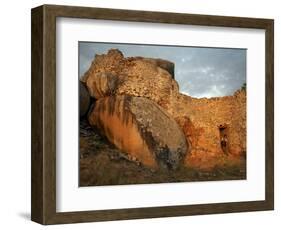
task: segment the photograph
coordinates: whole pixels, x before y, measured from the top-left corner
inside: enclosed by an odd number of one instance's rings
[[[256,17],[246,12],[242,16],[228,13],[194,14],[192,10],[162,11],[129,10],[121,6],[117,8],[45,4],[31,9],[31,197],[31,220],[44,225],[172,217],[274,210],[274,138],[274,29],[275,19]]]
[[[247,133],[246,110],[247,93],[246,86],[246,59],[247,49],[216,47],[196,47],[161,45],[106,43],[97,42],[79,41],[78,45],[79,55],[78,61],[79,69],[78,77],[79,85],[79,186],[95,186],[164,183],[230,180],[246,180],[246,140]]]

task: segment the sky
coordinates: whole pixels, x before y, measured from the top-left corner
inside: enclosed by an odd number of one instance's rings
[[[111,48],[119,49],[123,53],[125,57],[139,56],[165,59],[175,63],[175,79],[179,84],[180,92],[197,98],[207,97],[207,98],[231,95],[245,83],[246,83],[246,49],[215,48],[201,47],[171,46],[150,45],[132,44],[99,43],[91,42],[79,42],[79,76],[81,77],[88,69],[96,54],[105,54]]]

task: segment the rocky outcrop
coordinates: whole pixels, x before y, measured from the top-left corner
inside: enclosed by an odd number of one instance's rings
[[[147,166],[154,168],[176,169],[180,164],[186,153],[188,148],[185,137],[175,120],[168,115],[161,107],[152,101],[146,98],[129,96],[130,95],[123,95],[121,96],[114,96],[102,98],[97,101],[93,110],[89,116],[89,120],[90,124],[98,127],[107,138],[107,139],[121,150],[131,155],[133,159],[137,160]]]
[[[115,91],[118,85],[118,77],[109,72],[99,72],[97,73],[91,77],[88,78],[87,83],[87,87],[91,96],[97,99],[100,98],[112,95],[116,94],[115,93]]]
[[[118,76],[122,68],[124,57],[122,53],[119,50],[115,49],[110,49],[107,54],[97,55],[95,57],[91,64],[91,65],[87,72],[82,76],[81,81],[87,84],[87,80],[90,78],[95,77],[95,74],[102,72],[105,72],[110,73],[115,76]]]
[[[91,96],[97,99],[107,96],[118,94],[122,95],[124,94],[134,96],[149,98],[159,104],[163,105],[168,103],[170,97],[178,93],[178,83],[173,79],[174,67],[174,63],[164,60],[158,59],[135,57],[124,58],[123,54],[118,50],[110,49],[107,54],[97,55],[96,56],[89,69],[84,75],[81,80],[86,84]]]
[[[92,125],[98,126],[103,131],[110,141],[119,148],[131,153],[142,162],[153,167],[160,164],[162,157],[167,168],[171,163],[173,167],[178,165],[181,157],[185,155],[184,164],[187,166],[204,169],[214,168],[219,164],[224,164],[220,160],[220,156],[246,156],[246,90],[238,90],[233,96],[220,97],[208,99],[204,98],[198,99],[179,93],[179,87],[174,78],[174,64],[166,60],[140,57],[129,57],[125,58],[119,50],[112,49],[106,54],[96,55],[90,67],[81,80],[86,86],[91,96],[98,100],[89,118]],[[163,123],[167,122],[168,127],[174,126],[175,120],[185,136],[186,147],[180,147],[180,154],[176,149],[180,146],[170,129]],[[151,128],[146,122],[151,118],[147,117],[141,121],[138,116],[147,111],[152,111],[156,113],[147,112],[153,119]],[[150,139],[144,130],[153,130],[153,135]],[[172,132],[178,132],[176,136],[183,143],[179,133],[175,127]],[[166,117],[164,122],[156,121],[160,117]],[[131,123],[130,128],[126,122],[127,115]],[[128,128],[133,139],[126,135]],[[152,148],[152,142],[157,144],[158,148]],[[223,140],[227,140],[225,146],[221,144]],[[157,126],[158,122],[162,123],[163,127]],[[170,138],[166,137],[164,133],[169,133]],[[164,146],[168,145],[168,151]],[[136,105],[140,106],[138,111]],[[122,131],[117,132],[118,128]]]
[[[150,62],[152,65],[157,66],[169,72],[169,73],[174,80],[174,63],[167,60],[162,59],[158,58],[150,58],[138,57],[140,56],[136,57],[130,58],[130,60],[139,60],[147,62]]]

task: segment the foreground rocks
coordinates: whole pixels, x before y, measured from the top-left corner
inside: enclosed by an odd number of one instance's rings
[[[111,144],[109,142],[103,135],[101,135],[98,129],[89,125],[87,119],[82,119],[80,122],[80,151],[79,170],[79,186],[98,186],[113,185],[136,184],[163,183],[198,181],[227,180],[246,179],[244,164],[239,167],[232,167],[228,164],[233,161],[231,160],[224,159],[225,164],[210,172],[190,168],[183,165],[176,170],[156,170],[139,163],[131,160],[127,154]]]
[[[97,127],[107,138],[107,139],[121,150],[131,155],[133,160],[137,160],[147,166],[158,168],[174,169],[178,168],[188,149],[187,143],[184,135],[175,120],[171,117],[158,105],[154,102],[146,98],[136,97],[126,95],[121,96],[114,96],[102,98],[97,101],[93,110],[89,116],[89,123],[92,125]]]

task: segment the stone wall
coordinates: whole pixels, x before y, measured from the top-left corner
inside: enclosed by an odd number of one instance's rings
[[[219,97],[207,99],[207,98],[198,99],[183,95],[179,95],[170,105],[169,112],[181,126],[190,145],[189,152],[187,155],[185,163],[190,165],[197,166],[202,168],[212,166],[212,162],[207,162],[214,158],[218,158],[223,155],[241,156],[246,157],[246,90],[239,90],[232,96]],[[221,132],[223,132],[223,136],[226,135],[227,141],[226,151],[223,151],[221,144],[222,139]],[[204,165],[204,160],[207,163]]]

